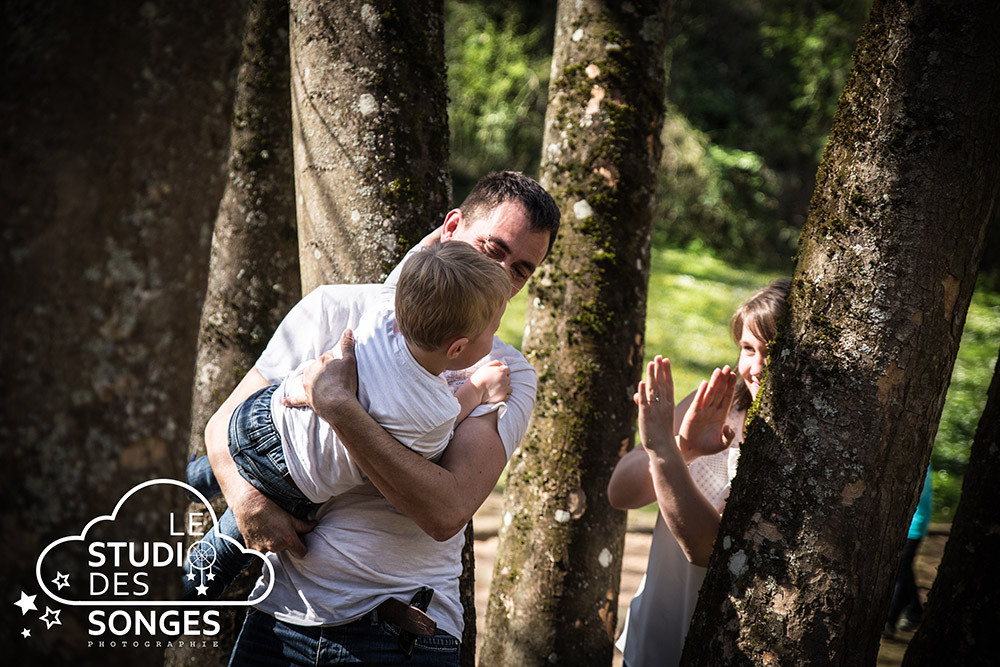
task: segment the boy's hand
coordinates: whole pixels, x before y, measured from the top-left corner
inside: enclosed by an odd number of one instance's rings
[[[674,394],[672,377],[669,360],[657,355],[654,360],[647,365],[646,379],[639,382],[638,391],[633,397],[639,408],[638,426],[643,447],[648,451],[662,454],[665,447],[675,447],[673,422],[674,402]]]
[[[507,400],[511,393],[510,369],[500,361],[494,360],[478,368],[467,381],[480,392],[480,403],[494,403]]]
[[[730,412],[738,376],[726,365],[723,369],[715,369],[709,381],[702,381],[693,400],[683,418],[678,434],[678,445],[685,460],[689,462],[699,456],[715,454],[727,448],[735,435],[732,429],[726,422]]]

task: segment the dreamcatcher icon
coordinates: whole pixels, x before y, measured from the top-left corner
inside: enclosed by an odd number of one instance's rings
[[[199,541],[191,545],[188,551],[188,561],[190,569],[187,575],[188,580],[193,581],[200,576],[200,584],[194,588],[198,595],[207,595],[206,581],[212,581],[215,577],[211,567],[216,563],[217,554],[215,549],[209,542]],[[191,570],[198,570],[197,574]]]

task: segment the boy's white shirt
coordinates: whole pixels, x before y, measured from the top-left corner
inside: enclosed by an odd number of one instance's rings
[[[438,458],[450,440],[460,406],[444,379],[427,371],[413,357],[395,323],[391,289],[386,288],[376,296],[376,302],[363,313],[355,331],[359,401],[366,411],[391,435],[403,445],[430,459]],[[272,398],[272,417],[281,439],[289,473],[298,488],[314,503],[322,503],[365,481],[365,477],[338,438],[330,424],[308,408],[289,408],[282,405],[282,398],[303,396],[302,373],[308,361],[303,363],[279,385]]]

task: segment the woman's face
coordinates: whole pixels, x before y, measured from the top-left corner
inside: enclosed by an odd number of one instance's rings
[[[757,393],[759,389],[761,376],[768,354],[766,344],[757,338],[748,326],[744,325],[742,331],[739,344],[740,348],[738,363],[738,371],[750,392],[752,399],[756,399]]]

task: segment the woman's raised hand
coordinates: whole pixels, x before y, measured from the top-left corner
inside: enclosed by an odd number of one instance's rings
[[[678,434],[678,446],[685,460],[689,462],[699,456],[715,454],[727,448],[735,435],[732,428],[726,423],[731,407],[738,376],[726,365],[723,369],[716,369],[708,381],[702,381],[690,405],[683,418]]]
[[[639,382],[637,392],[633,397],[639,408],[638,426],[642,445],[648,450],[659,451],[662,446],[674,447],[674,393],[670,362],[658,355],[647,366],[645,380]]]

